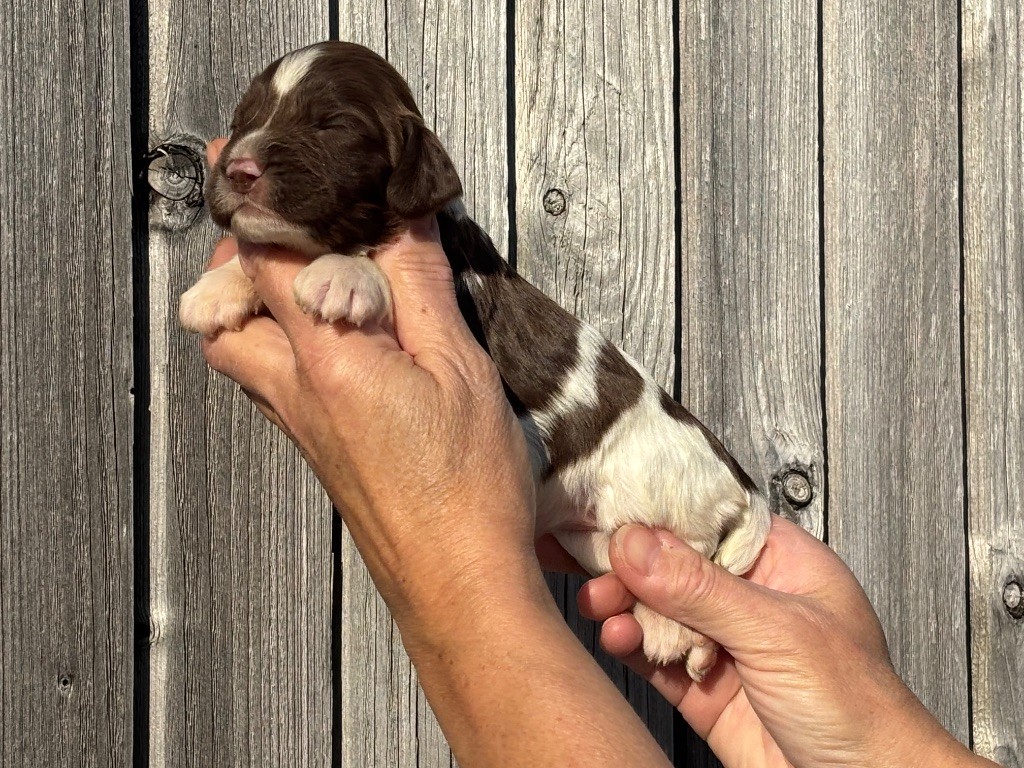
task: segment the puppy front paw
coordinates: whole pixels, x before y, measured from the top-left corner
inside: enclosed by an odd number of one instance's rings
[[[260,311],[263,305],[252,284],[242,270],[237,255],[225,264],[202,275],[195,285],[182,295],[179,304],[179,321],[186,330],[212,336],[222,329],[239,330],[246,321]]]
[[[302,310],[328,322],[344,321],[357,326],[375,322],[380,324],[391,319],[391,291],[386,279],[378,266],[369,257],[328,254],[318,258],[299,273],[293,285],[295,299]]]

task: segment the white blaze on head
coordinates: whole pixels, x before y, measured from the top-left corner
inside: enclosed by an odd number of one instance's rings
[[[279,97],[284,96],[294,88],[308,72],[313,62],[320,54],[320,49],[312,47],[300,50],[290,54],[283,59],[274,74],[271,84],[272,88]]]

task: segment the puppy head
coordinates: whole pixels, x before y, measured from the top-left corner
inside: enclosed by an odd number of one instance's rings
[[[463,192],[453,164],[435,134],[426,127],[405,81],[386,61],[361,45],[328,41],[292,53],[273,63],[253,81],[237,108],[231,128],[231,137],[209,177],[206,194],[213,220],[244,241],[285,245],[315,256],[326,252],[351,253],[377,246],[396,232],[404,220],[434,213]]]

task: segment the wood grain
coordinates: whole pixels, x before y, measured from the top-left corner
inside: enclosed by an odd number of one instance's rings
[[[0,89],[0,764],[7,766],[129,765],[132,753],[133,599],[133,409],[128,2],[68,6],[49,2],[9,5],[0,16],[5,59]]]
[[[674,348],[676,271],[679,244],[675,235],[672,8],[667,0],[619,5],[580,0],[559,3],[542,0],[515,6],[515,119],[517,266],[524,276],[580,318],[590,322],[644,364],[663,385],[671,387],[677,363]],[[594,624],[579,617],[574,600],[580,581],[558,578],[553,588],[571,626],[598,658],[670,756],[674,747],[671,708],[640,679],[624,673],[620,665],[597,651]]]
[[[331,759],[330,612],[332,564],[329,502],[295,450],[255,410],[235,385],[208,371],[200,354],[198,339],[181,331],[176,322],[178,296],[199,276],[217,234],[205,215],[155,198],[151,216],[149,263],[149,322],[152,377],[150,554],[149,765],[328,765]],[[251,78],[280,54],[327,36],[327,5],[298,2],[277,3],[272,13],[247,3],[200,5],[174,0],[152,0],[149,5],[150,137],[152,146],[168,141],[186,144],[224,133],[237,100]]]
[[[968,0],[963,6],[963,90],[965,337],[969,512],[970,606],[974,746],[979,752],[1007,766],[1024,766],[1024,688],[1024,605],[1014,611],[1012,583],[1024,584],[1024,368],[1024,138],[1024,15],[1017,2]]]
[[[878,0],[824,3],[824,97],[826,388],[829,470],[829,526],[832,543],[862,581],[882,620],[896,667],[922,700],[957,737],[966,741],[969,733],[966,635],[963,455],[959,338],[960,270],[958,210],[957,5],[923,0],[899,4]]]
[[[508,202],[505,8],[499,3],[467,2],[451,5],[430,0],[394,0],[385,6],[372,0],[339,4],[339,38],[364,44],[386,56],[408,82],[426,120],[437,132],[463,178],[468,211],[488,230],[500,250],[508,248]],[[343,539],[343,582],[340,653],[342,733],[342,762],[348,766],[451,766],[452,755],[425,698],[384,603],[377,594],[347,532]]]
[[[701,0],[682,5],[680,20],[680,148],[682,211],[681,330],[682,399],[723,441],[757,483],[771,495],[772,509],[800,522],[819,538],[824,534],[824,483],[821,378],[818,140],[817,6],[812,0],[727,4]],[[810,478],[813,496],[807,506],[794,506],[781,491],[782,478],[791,470]]]
[[[770,497],[773,510],[795,520],[820,538],[826,529],[821,387],[820,248],[818,139],[817,4],[809,0],[727,4],[700,0],[683,4],[680,10],[680,157],[682,258],[680,286],[682,401],[713,430]],[[782,491],[783,479],[792,471],[811,481],[811,502],[795,506]],[[702,741],[689,734],[684,742],[690,761],[717,765]]]

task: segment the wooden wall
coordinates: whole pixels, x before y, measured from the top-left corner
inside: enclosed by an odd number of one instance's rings
[[[362,42],[385,54],[402,72],[463,173],[469,207],[526,276],[635,355],[719,434],[785,513],[831,543],[859,574],[882,618],[899,672],[956,736],[1009,767],[1024,765],[1024,491],[1024,15],[1013,0],[847,0],[686,1],[483,0],[279,0],[273,3],[104,0],[72,8],[31,0],[0,15],[0,40],[12,54],[0,99],[0,765],[259,765],[450,766],[453,761],[384,607],[310,471],[237,390],[203,367],[196,341],[176,328],[176,296],[195,279],[217,236],[197,196],[202,141],[224,132],[234,103],[253,73],[291,48],[333,36]],[[681,721],[644,684],[597,654],[677,765],[715,764]],[[575,613],[576,578],[550,581],[581,641],[594,649],[595,629]]]

